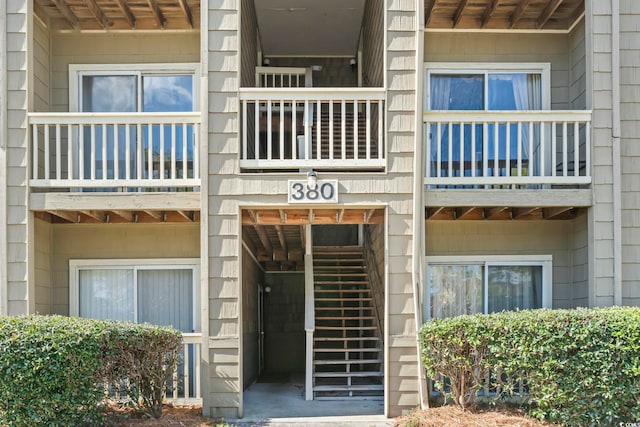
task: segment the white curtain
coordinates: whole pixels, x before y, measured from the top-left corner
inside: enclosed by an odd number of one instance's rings
[[[483,286],[484,267],[480,265],[429,265],[431,318],[444,318],[467,314],[482,313],[484,309]]]
[[[541,308],[542,304],[541,298],[542,288],[542,266],[488,266],[488,276],[489,312],[496,312],[506,310]]]
[[[193,321],[193,273],[192,269],[170,270],[166,269],[150,270],[138,270],[138,287],[137,291],[138,297],[138,322],[146,322],[158,325],[169,325],[183,332],[193,332],[194,328]]]
[[[135,321],[134,315],[133,270],[129,269],[94,269],[90,270],[79,270],[79,316],[97,319],[108,319],[122,321]]]
[[[530,111],[542,109],[542,102],[541,79],[540,74],[512,74],[513,90],[516,110],[525,110]],[[534,173],[540,170],[540,157],[539,159],[540,138],[539,125],[534,125],[533,140],[534,153],[529,153],[529,124],[523,124],[521,128],[521,142],[523,158],[529,159],[529,167],[534,167]]]
[[[449,108],[451,92],[451,82],[452,76],[438,76],[432,75],[430,79],[430,110],[448,110]],[[430,149],[432,166],[431,171],[437,171],[437,164],[436,166],[437,156],[438,142],[442,140],[445,132],[445,127],[442,128],[442,134],[437,136],[437,125],[431,125],[429,131],[431,136]]]

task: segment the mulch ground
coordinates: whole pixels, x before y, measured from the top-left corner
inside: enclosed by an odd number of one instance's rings
[[[502,427],[506,426],[525,427],[548,427],[552,425],[526,417],[521,410],[503,408],[499,409],[492,408],[486,409],[479,408],[463,411],[457,407],[445,406],[421,411],[417,410],[408,415],[395,419],[395,425],[401,427]],[[178,426],[197,427],[225,426],[221,421],[201,416],[201,407],[174,407],[168,406],[164,408],[162,418],[154,419],[138,414],[127,409],[120,409],[112,408],[111,417],[112,425],[119,427],[174,427]]]

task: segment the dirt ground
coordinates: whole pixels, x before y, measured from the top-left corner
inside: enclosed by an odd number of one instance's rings
[[[400,417],[395,420],[395,425],[401,427],[440,427],[444,426],[463,427],[500,427],[507,426],[532,427],[551,426],[531,418],[525,417],[523,413],[515,410],[508,410],[480,409],[463,411],[456,407],[448,406],[422,411],[416,411],[406,416]],[[201,407],[166,407],[163,412],[163,417],[159,419],[152,419],[134,414],[129,411],[123,410],[117,411],[112,417],[115,426],[122,427],[168,427],[185,426],[189,427],[228,426],[220,420],[201,417]]]

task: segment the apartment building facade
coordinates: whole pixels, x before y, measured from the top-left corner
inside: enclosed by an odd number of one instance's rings
[[[185,358],[174,399],[201,399],[205,415],[243,416],[243,390],[264,374],[298,372],[304,375],[305,399],[380,399],[388,417],[419,406],[428,396],[420,366],[415,330],[428,318],[519,308],[636,305],[640,296],[637,228],[640,223],[638,148],[639,37],[636,25],[640,9],[632,0],[484,0],[326,0],[8,0],[0,8],[0,240],[0,314],[59,314],[169,324],[184,332]]]

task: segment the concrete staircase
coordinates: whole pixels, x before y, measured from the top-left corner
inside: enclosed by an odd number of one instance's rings
[[[314,399],[382,399],[384,390],[383,379],[383,355],[382,342],[372,298],[368,275],[361,246],[319,246],[313,248],[314,268],[315,322],[313,385]]]

